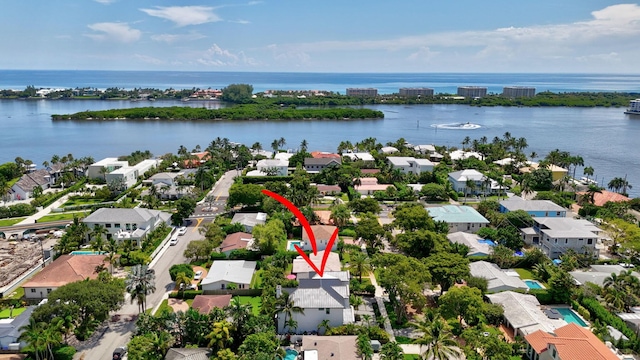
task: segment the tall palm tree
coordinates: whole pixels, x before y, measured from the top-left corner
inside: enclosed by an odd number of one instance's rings
[[[341,227],[345,225],[351,216],[351,212],[347,206],[343,204],[338,204],[330,208],[331,212],[330,218],[334,221],[335,226]]]
[[[185,291],[191,283],[193,279],[184,272],[179,272],[176,276],[175,282],[179,289],[182,289],[183,297],[184,299],[184,293]]]
[[[284,137],[280,137],[277,141],[278,142],[278,146],[280,147],[284,147],[286,145],[286,141]]]
[[[47,359],[47,341],[45,331],[46,324],[41,322],[36,322],[32,316],[27,324],[19,328],[22,332],[18,339],[27,343],[27,347],[23,350],[26,352],[32,352],[36,360]]]
[[[285,291],[276,301],[276,314],[284,313],[284,326],[283,330],[289,326],[289,321],[287,320],[293,318],[293,314],[300,314],[304,315],[304,310],[300,307],[295,304],[289,293]]]
[[[308,147],[308,143],[306,139],[303,139],[300,145],[300,152],[307,152]]]
[[[380,352],[380,358],[384,360],[403,360],[404,358],[403,349],[395,342],[388,342],[381,347]]]
[[[433,322],[426,321],[424,320],[417,324],[418,329],[425,334],[415,342],[426,348],[423,354],[423,359],[434,360],[443,360],[457,358],[462,352],[458,345],[454,339],[454,336],[448,328],[448,326],[444,320],[440,318],[436,318]]]
[[[275,157],[275,153],[277,153],[279,149],[279,143],[277,139],[271,143],[271,146],[272,150],[273,148],[274,154],[273,156]]]
[[[362,252],[357,252],[352,254],[350,261],[349,268],[354,270],[355,274],[357,274],[359,278],[360,284],[362,281],[362,273],[368,273],[371,269],[371,265],[370,265],[368,256]]]
[[[155,285],[155,275],[149,271],[147,265],[137,265],[132,268],[125,281],[126,286],[126,290],[131,296],[131,301],[132,303],[137,300],[140,313],[144,312],[146,308],[146,296],[156,290]]]
[[[233,321],[233,325],[235,329],[238,334],[241,329],[243,329],[244,325],[249,318],[251,313],[251,304],[242,304],[239,297],[234,297],[230,303],[225,309],[228,315]]]
[[[588,166],[583,169],[584,176],[585,175],[587,178],[588,181],[589,177],[594,175],[594,168],[590,166]]]
[[[106,257],[106,258],[109,262],[111,270],[111,274],[113,274],[113,269],[114,265],[117,261],[118,257],[118,244],[116,240],[117,239],[112,238],[108,240],[107,247],[108,253]]]
[[[472,179],[467,179],[465,183],[465,201],[468,201],[468,194],[471,192],[475,191],[476,184],[475,183]]]
[[[588,190],[587,189],[588,201],[592,204],[596,203],[595,202],[595,194],[597,193],[602,194],[602,190],[597,186],[592,184],[590,184]]]
[[[92,247],[93,245],[95,251],[101,252],[104,248],[103,234],[105,236],[109,233],[107,229],[102,225],[98,224],[96,224],[90,234],[90,236],[94,239],[93,242]]]

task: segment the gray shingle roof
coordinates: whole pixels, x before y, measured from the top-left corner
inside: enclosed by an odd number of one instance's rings
[[[0,327],[0,338],[7,337],[16,339],[20,336],[22,332],[20,329],[23,326],[27,324],[32,313],[35,310],[36,306],[28,306],[22,313],[14,318],[11,322],[9,326],[5,327]]]
[[[249,284],[251,280],[257,264],[255,261],[235,260],[217,260],[212,265],[206,277],[202,280],[201,285],[222,281],[232,282],[238,284]]]
[[[33,188],[39,185],[42,186],[49,183],[48,176],[50,176],[49,172],[45,169],[41,169],[31,173],[25,174],[14,184],[19,187],[26,192],[29,192],[33,190]]]
[[[349,295],[348,276],[348,272],[326,272],[322,278],[315,276],[310,279],[299,278],[299,287],[289,291],[291,298],[297,306],[304,308],[345,308],[345,303],[348,303]]]
[[[170,216],[168,213],[164,213],[160,211],[142,208],[127,209],[121,208],[102,208],[87,216],[83,221],[86,223],[104,223],[108,222],[119,223],[117,222],[123,223],[127,222],[134,223],[140,223],[149,221],[150,219],[162,214]],[[161,216],[161,218],[166,218],[166,216]]]

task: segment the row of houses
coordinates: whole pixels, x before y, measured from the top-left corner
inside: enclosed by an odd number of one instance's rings
[[[503,88],[502,96],[510,98],[531,97],[535,97],[536,90],[534,87],[518,86],[507,86]],[[462,97],[479,98],[486,97],[488,89],[487,87],[477,86],[461,86],[457,88],[457,95]],[[404,96],[434,96],[434,89],[425,87],[418,87],[414,88],[399,88],[399,95]],[[346,91],[347,96],[378,96],[378,90],[375,88],[347,88]]]

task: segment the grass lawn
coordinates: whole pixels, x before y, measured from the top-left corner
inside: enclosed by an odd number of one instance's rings
[[[162,301],[162,302],[158,308],[158,309],[154,315],[157,316],[163,313],[163,311],[167,310],[168,312],[173,313],[173,308],[171,308],[168,304],[168,300],[166,299]]]
[[[256,271],[253,276],[250,284],[250,288],[253,289],[257,289],[261,288],[262,280],[262,275],[264,271],[265,270],[259,269],[261,270]]]
[[[252,308],[252,313],[255,315],[259,315],[260,310],[261,306],[261,298],[258,296],[254,297],[246,296],[239,296],[239,297],[241,304],[250,304]]]
[[[535,279],[534,275],[533,274],[530,270],[522,268],[516,268],[515,270],[519,275],[521,279]]]
[[[400,336],[396,336],[395,338],[397,343],[400,344],[411,344],[413,343],[413,339],[409,338],[410,337]]]
[[[23,218],[19,218],[5,219],[0,220],[0,227],[9,226],[11,226],[25,219],[25,217],[21,217]]]
[[[10,299],[22,299],[24,296],[24,288],[20,287],[18,288],[8,296],[5,298]]]
[[[420,355],[414,354],[404,354],[404,360],[421,360]]]
[[[72,220],[75,218],[73,217],[83,218],[89,214],[89,212],[82,211],[80,212],[75,212],[58,214],[48,215],[44,216],[39,219],[38,220],[39,223],[55,221],[64,220]]]
[[[93,199],[83,198],[79,198],[77,199],[71,199],[65,202],[61,207],[75,206],[82,205],[89,205],[104,202],[104,199]]]
[[[10,313],[10,309],[8,307],[7,309],[1,310],[0,313],[0,319],[5,319],[9,318]],[[21,308],[14,308],[12,314],[12,315],[14,318],[19,315],[27,309],[23,307]]]

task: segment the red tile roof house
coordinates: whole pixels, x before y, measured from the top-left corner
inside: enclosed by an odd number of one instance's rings
[[[244,249],[250,248],[253,244],[254,240],[252,234],[243,232],[236,232],[228,235],[218,248],[218,251],[227,255],[228,256],[233,250]]]
[[[223,308],[229,305],[233,295],[229,294],[227,295],[198,295],[195,297],[191,306],[193,309],[197,310],[202,314],[208,314],[215,308]]]
[[[585,328],[579,326],[574,323],[572,323],[557,329],[552,334],[539,330],[524,337],[527,345],[526,352],[529,359],[536,360],[583,360],[587,359],[592,360],[620,360],[613,350],[599,340],[592,332]]]
[[[314,234],[317,246],[317,250],[319,251],[326,250],[329,240],[336,228],[335,226],[327,225],[312,225],[311,228]],[[303,250],[308,251],[312,251],[313,249],[307,232],[303,230],[302,233],[302,238],[303,242],[300,246]],[[336,238],[330,251],[336,251],[339,240]]]
[[[360,185],[354,186],[354,189],[362,195],[372,195],[376,191],[385,191],[389,187],[394,187],[394,185],[388,184],[378,184],[378,178],[360,178]]]
[[[601,193],[594,193],[594,205],[599,206],[604,206],[605,203],[610,202],[621,202],[630,201],[630,198],[621,194],[604,190],[601,190]],[[581,197],[587,194],[586,192],[576,192],[576,198],[579,202],[581,199]]]
[[[96,279],[98,275],[95,271],[96,267],[102,264],[108,268],[109,264],[104,255],[63,255],[46,267],[32,278],[22,285],[26,298],[34,299],[41,298],[46,298],[47,294],[59,287],[70,283],[87,279]]]

